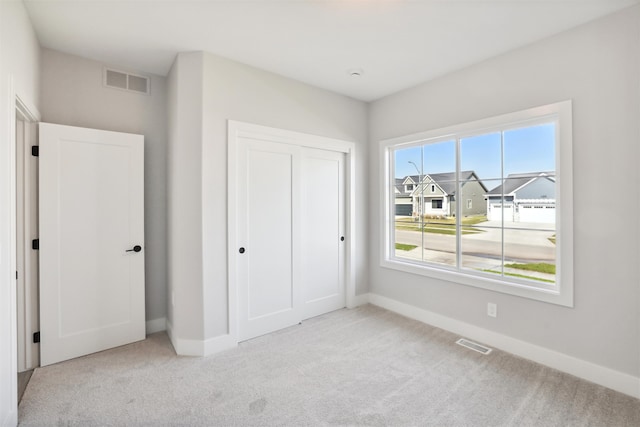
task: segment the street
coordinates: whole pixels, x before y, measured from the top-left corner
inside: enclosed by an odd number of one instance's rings
[[[540,225],[536,224],[527,229],[504,229],[505,241],[504,245],[505,255],[505,261],[526,263],[539,262],[555,263],[556,251],[555,245],[548,239],[555,234],[551,231],[540,230]],[[461,241],[463,255],[500,260],[502,256],[502,232],[500,228],[482,228],[497,225],[487,222],[475,225],[473,227],[484,231],[476,234],[463,234]],[[433,233],[422,233],[415,231],[396,229],[396,243],[401,243],[415,245],[431,251],[455,254],[456,250],[456,236]]]

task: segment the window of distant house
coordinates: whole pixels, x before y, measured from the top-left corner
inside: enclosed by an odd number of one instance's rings
[[[381,262],[383,266],[459,283],[569,306],[573,304],[571,169],[571,101],[566,101],[514,113],[381,142],[385,194],[383,231],[384,245]],[[412,196],[413,216],[396,216],[396,203],[407,203],[396,199],[393,189],[396,181],[417,175],[417,181]],[[438,198],[432,197],[437,184],[439,189]]]
[[[405,192],[406,191],[408,192],[413,190],[414,188],[415,187],[411,184],[409,184],[407,185],[406,186]]]

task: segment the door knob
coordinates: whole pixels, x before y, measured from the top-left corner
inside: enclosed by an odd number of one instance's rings
[[[136,252],[136,253],[141,251],[142,249],[143,248],[139,245],[135,245],[132,249],[126,250],[126,252]]]

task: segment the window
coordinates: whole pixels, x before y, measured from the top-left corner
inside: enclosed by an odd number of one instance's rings
[[[431,187],[431,193],[435,193],[435,185],[432,184]]]
[[[571,101],[559,103],[382,142],[385,199],[382,229],[384,240],[381,262],[383,266],[459,283],[569,306],[573,305],[572,248],[572,212],[571,197],[562,198],[563,194],[571,194]],[[435,184],[417,185],[413,194],[414,204],[426,210],[414,209],[412,217],[395,217],[393,190],[396,179],[403,179],[418,172],[420,184],[424,178],[437,183],[443,198],[427,198],[426,194],[435,192]],[[443,211],[443,199],[447,199],[447,208]]]
[[[413,190],[414,189],[414,185],[413,184],[410,184],[406,185],[405,191],[408,192]]]

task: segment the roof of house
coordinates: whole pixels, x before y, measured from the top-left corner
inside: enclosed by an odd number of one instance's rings
[[[423,181],[428,178],[435,183],[448,195],[454,195],[456,188],[455,176],[456,176],[455,172],[444,173],[426,174],[422,176]],[[417,191],[419,192],[417,187],[413,190],[406,193],[404,183],[409,178],[416,183],[422,178],[418,175],[409,175],[402,178],[395,178],[395,186],[398,191],[397,196],[408,196]],[[487,189],[477,176],[474,171],[461,171],[461,181],[466,182],[464,181],[476,180],[487,192]]]
[[[448,195],[455,195],[456,191],[456,172],[448,172],[446,173],[425,174],[425,178],[430,178],[434,182]],[[477,176],[474,171],[460,171],[460,181],[464,182],[473,180],[478,182],[486,192],[487,189]],[[416,181],[418,178],[416,175]]]
[[[505,180],[504,184],[499,185],[487,193],[487,195],[495,195],[510,194],[529,183],[539,178],[544,178],[555,181],[555,172],[529,172],[531,173],[509,174]]]

